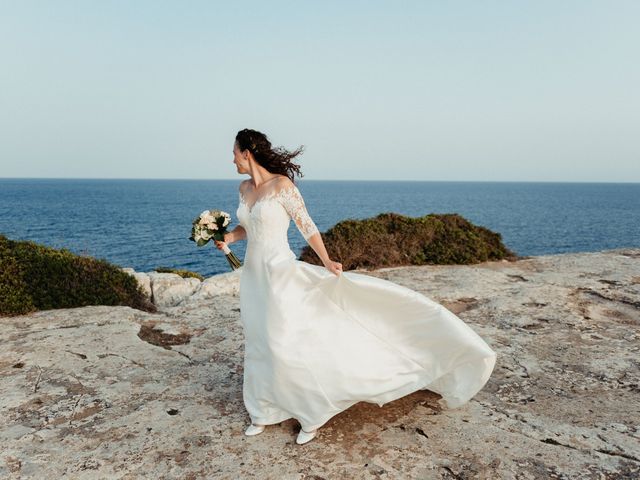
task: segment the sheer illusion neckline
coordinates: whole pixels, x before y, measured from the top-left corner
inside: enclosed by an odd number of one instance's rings
[[[252,205],[249,205],[243,193],[239,190],[239,195],[242,202],[247,208],[250,214],[256,205],[261,202],[266,200],[274,196],[282,190],[280,189],[274,189],[263,195],[257,198]],[[264,182],[261,186],[274,180],[281,176],[276,176]]]
[[[271,191],[259,198],[250,206],[246,200],[242,192],[239,192],[240,199],[241,201],[245,206],[249,212],[250,214],[256,206],[256,205],[273,197],[278,193],[279,193],[279,190],[274,190],[276,191]]]

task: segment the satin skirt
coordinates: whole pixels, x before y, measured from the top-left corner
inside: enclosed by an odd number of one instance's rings
[[[439,400],[444,408],[457,408],[469,401],[488,381],[496,362],[496,354],[475,331],[449,310],[420,293],[390,281],[349,271],[336,275],[325,268],[298,260],[290,249],[275,254],[248,248],[240,279],[241,320],[245,334],[243,400],[253,423],[267,425],[295,418],[306,432],[318,428],[338,413],[361,401],[383,405],[418,390],[426,389],[442,395]]]

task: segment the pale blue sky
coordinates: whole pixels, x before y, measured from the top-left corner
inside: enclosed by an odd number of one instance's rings
[[[307,150],[299,159],[306,179],[477,180],[514,181],[640,181],[640,1],[316,1],[53,1],[0,1],[0,177],[139,178],[237,178],[231,152],[236,132],[245,127],[264,131],[274,144],[292,149],[304,144]]]

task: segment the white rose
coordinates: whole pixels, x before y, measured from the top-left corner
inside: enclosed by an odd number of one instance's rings
[[[201,233],[201,238],[204,240],[208,240],[212,238],[212,236],[213,235],[209,234],[206,230]]]
[[[207,215],[202,218],[200,223],[204,225],[214,222],[216,222],[215,221],[214,217],[210,215]]]

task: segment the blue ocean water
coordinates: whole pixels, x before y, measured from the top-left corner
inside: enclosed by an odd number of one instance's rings
[[[131,267],[138,271],[149,271],[159,267],[186,268],[207,276],[230,270],[224,255],[211,243],[199,248],[189,239],[192,220],[205,209],[218,208],[229,212],[232,217],[231,228],[235,227],[239,180],[44,179],[0,179],[0,233],[14,240],[31,240],[56,248],[66,248],[73,252],[104,259],[123,267]],[[624,247],[640,247],[640,184],[624,183],[462,182],[410,181],[324,181],[300,179],[298,184],[310,214],[322,232],[341,220],[371,217],[383,212],[394,212],[414,217],[434,213],[458,213],[474,223],[500,233],[506,246],[519,255],[532,255],[595,251]],[[298,254],[306,243],[292,222],[288,233],[291,247]],[[232,249],[242,260],[246,242],[231,244]]]

